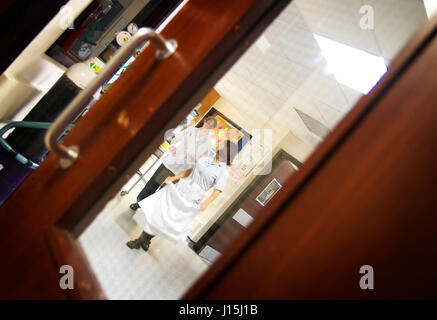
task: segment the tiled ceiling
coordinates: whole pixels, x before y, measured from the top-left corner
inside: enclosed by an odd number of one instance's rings
[[[271,125],[276,123],[291,131],[309,145],[314,146],[327,134],[350,109],[360,97],[361,93],[337,82],[336,78],[328,72],[328,64],[313,35],[317,34],[384,58],[388,64],[410,37],[427,19],[426,13],[422,0],[295,0],[281,13],[262,35],[216,85],[215,89],[241,112],[257,118],[261,128],[265,123]],[[359,23],[361,16],[360,7],[365,4],[373,6],[375,15],[374,30],[361,30]]]

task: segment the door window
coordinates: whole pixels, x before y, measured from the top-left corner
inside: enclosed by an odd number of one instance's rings
[[[274,201],[314,150],[350,111],[361,97],[369,93],[388,70],[396,55],[419,27],[428,20],[427,9],[422,1],[394,0],[367,1],[367,5],[353,1],[295,0],[283,11],[201,101],[196,104],[182,122],[163,136],[161,146],[145,162],[100,213],[93,222],[80,232],[79,241],[108,299],[178,299],[225,251]],[[164,180],[191,168],[185,176],[171,182]],[[219,195],[210,202],[207,200],[216,190]],[[225,165],[228,155],[232,161],[231,166]],[[176,163],[168,161],[174,155]],[[217,153],[220,161],[215,163]]]

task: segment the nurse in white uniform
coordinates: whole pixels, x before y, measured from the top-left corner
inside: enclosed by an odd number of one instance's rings
[[[215,156],[215,148],[211,141],[212,129],[216,127],[217,121],[215,117],[209,116],[204,119],[202,128],[189,127],[178,133],[170,144],[171,153],[166,154],[163,158],[163,162],[146,184],[137,197],[137,202],[130,205],[130,208],[135,211],[139,208],[139,202],[155,192],[164,181],[166,176],[172,176],[193,167],[194,165],[193,159],[205,156]]]
[[[165,181],[167,185],[162,189],[139,202],[140,207],[142,212],[134,217],[138,225],[144,230],[138,239],[127,242],[127,246],[132,249],[139,249],[140,247],[147,251],[149,247],[151,239],[156,235],[163,236],[174,241],[180,241],[184,240],[191,229],[197,215],[202,211],[206,210],[209,204],[217,198],[224,189],[229,175],[228,171],[228,167],[236,153],[236,145],[227,141],[224,148],[217,152],[215,159],[204,157],[198,160],[192,169],[188,169],[173,177],[167,177]],[[213,193],[206,199],[204,199],[206,192],[213,187],[214,189]],[[177,180],[180,181],[176,184],[172,183]]]

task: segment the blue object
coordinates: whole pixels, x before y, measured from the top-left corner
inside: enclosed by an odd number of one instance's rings
[[[39,165],[16,151],[11,147],[7,141],[3,139],[3,135],[8,131],[16,127],[20,127],[40,129],[48,129],[52,123],[48,122],[41,122],[19,121],[14,121],[16,122],[11,122],[6,125],[0,129],[0,145],[8,152],[14,155],[15,159],[26,166],[32,169],[32,170],[37,169]],[[75,125],[71,124],[66,128],[65,134]]]
[[[0,205],[1,207],[6,200],[26,178],[32,171],[38,168],[39,164],[18,152],[11,146],[9,142],[4,139],[3,136],[8,130],[19,127],[23,128],[42,129],[47,129],[51,126],[52,122],[18,121],[14,122],[11,122],[0,129],[0,165],[1,163],[0,172]],[[63,136],[60,139],[74,126],[71,123],[66,129]],[[45,157],[40,157],[41,161]]]

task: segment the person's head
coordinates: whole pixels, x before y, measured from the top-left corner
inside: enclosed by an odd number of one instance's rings
[[[217,126],[217,122],[216,118],[212,116],[209,116],[205,118],[203,122],[203,128],[212,129],[213,129]]]
[[[237,154],[238,152],[238,146],[230,141],[226,140],[223,145],[216,153],[216,160],[222,162],[226,163],[229,167]]]

